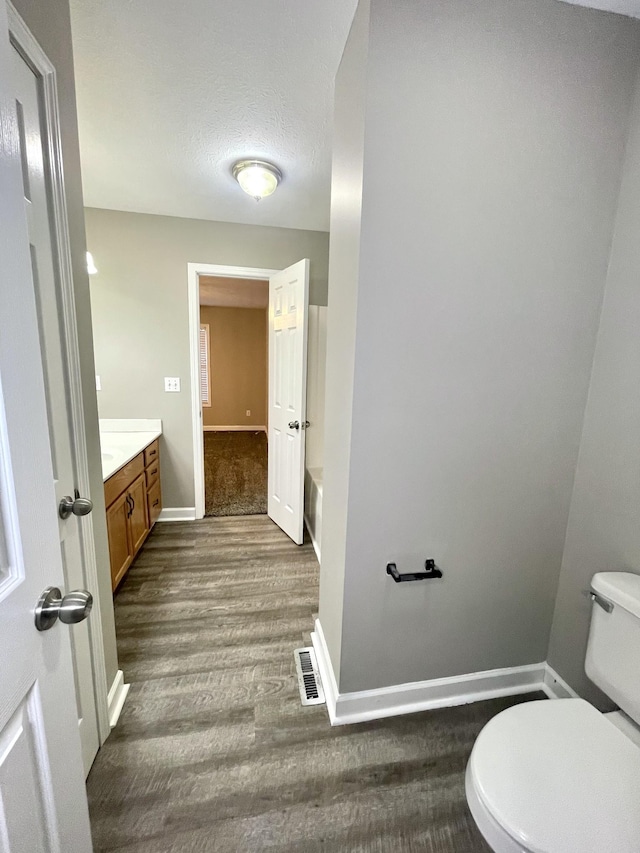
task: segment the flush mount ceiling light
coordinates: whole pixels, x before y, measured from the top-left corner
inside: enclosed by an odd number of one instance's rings
[[[232,174],[244,191],[258,201],[274,192],[282,178],[282,173],[276,166],[266,161],[258,160],[243,160],[235,163],[232,169]]]

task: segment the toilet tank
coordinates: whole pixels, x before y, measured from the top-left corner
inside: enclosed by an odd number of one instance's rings
[[[595,573],[591,583],[591,589],[594,597],[585,666],[588,677],[628,715],[640,725],[640,575],[622,572]]]

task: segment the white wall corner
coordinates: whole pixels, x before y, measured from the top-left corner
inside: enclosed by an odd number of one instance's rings
[[[192,521],[196,519],[195,507],[167,507],[162,509],[157,521],[162,522],[187,521]]]
[[[321,564],[321,558],[320,545],[315,536],[313,532],[313,528],[308,517],[306,511],[304,514],[304,522],[310,539],[316,555],[319,564]]]
[[[111,729],[115,727],[117,723],[131,685],[124,683],[124,675],[122,670],[118,670],[110,689],[108,693],[108,703],[109,721]]]
[[[326,701],[326,705],[331,725],[336,725],[336,703],[338,695],[337,685],[332,665],[322,627],[318,618],[315,622],[315,630],[311,635],[312,643],[315,651]]]
[[[542,687],[541,689],[545,692],[550,699],[578,698],[578,694],[568,685],[548,663],[545,663],[545,669]]]

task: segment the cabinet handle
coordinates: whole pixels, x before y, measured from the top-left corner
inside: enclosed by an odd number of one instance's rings
[[[159,499],[157,499],[153,502],[152,506],[156,507],[159,503]]]
[[[158,470],[156,467],[154,470],[150,472],[150,476],[153,476],[157,474]]]
[[[127,518],[130,518],[132,512],[131,497],[127,493],[126,498],[128,509]]]
[[[157,453],[157,449],[153,449],[155,450],[150,451],[149,456],[150,458],[155,456]]]

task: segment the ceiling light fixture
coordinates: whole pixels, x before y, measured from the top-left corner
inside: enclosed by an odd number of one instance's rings
[[[87,271],[89,275],[94,275],[98,273],[98,270],[95,265],[93,257],[91,252],[87,251],[86,253]]]
[[[232,174],[243,190],[257,201],[273,193],[282,179],[282,173],[276,166],[266,161],[258,160],[243,160],[235,163],[232,168]]]

